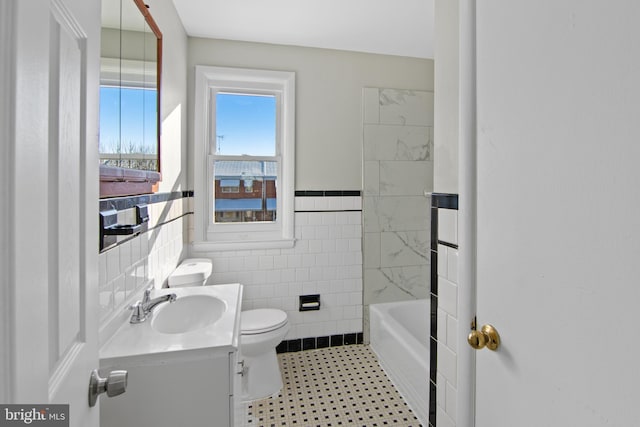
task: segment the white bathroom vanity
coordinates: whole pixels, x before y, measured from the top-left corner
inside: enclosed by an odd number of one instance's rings
[[[233,427],[241,381],[236,358],[239,344],[242,286],[238,284],[212,286],[155,290],[150,297],[156,298],[172,293],[176,294],[175,302],[159,304],[146,320],[138,324],[124,323],[100,351],[100,374],[106,377],[111,370],[128,370],[128,386],[125,394],[109,399],[101,398],[100,422],[102,427],[174,427],[178,426],[203,427]]]

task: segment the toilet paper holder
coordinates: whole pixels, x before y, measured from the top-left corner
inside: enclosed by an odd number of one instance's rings
[[[320,310],[320,294],[314,294],[312,295],[303,295],[299,296],[299,311],[305,311]]]

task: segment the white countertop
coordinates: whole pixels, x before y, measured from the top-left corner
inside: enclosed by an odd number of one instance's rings
[[[178,299],[182,296],[191,295],[207,295],[216,297],[225,302],[226,309],[221,318],[214,323],[198,330],[176,334],[168,334],[157,332],[151,325],[151,317],[139,324],[131,324],[127,322],[121,325],[111,338],[100,348],[100,368],[115,367],[121,367],[146,364],[161,364],[174,361],[205,358],[221,352],[230,352],[238,349],[240,330],[240,320],[242,293],[242,284],[226,284],[220,285],[178,288],[168,288],[158,289],[152,292],[151,299],[166,294],[175,293]]]

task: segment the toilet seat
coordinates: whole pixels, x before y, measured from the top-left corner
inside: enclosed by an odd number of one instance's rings
[[[276,330],[287,324],[287,315],[284,311],[276,309],[256,309],[252,310],[244,311],[241,314],[241,335],[253,335],[260,334]]]

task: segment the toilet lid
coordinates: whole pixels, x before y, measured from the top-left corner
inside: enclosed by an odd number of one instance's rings
[[[271,331],[279,328],[287,323],[287,315],[284,311],[276,309],[256,309],[252,310],[244,311],[241,314],[241,333],[246,335],[257,334]]]

